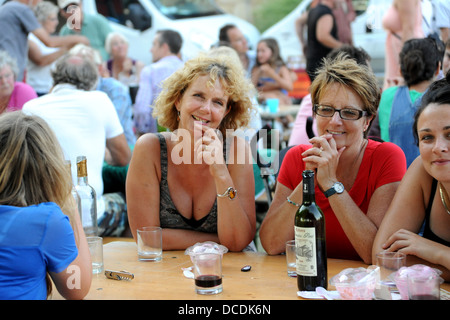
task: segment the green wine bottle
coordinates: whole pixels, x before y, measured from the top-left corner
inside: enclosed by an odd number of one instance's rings
[[[303,201],[296,214],[295,219],[296,266],[297,278],[298,287],[299,291],[315,291],[316,287],[322,287],[327,288],[328,277],[327,274],[327,258],[326,247],[325,224],[325,218],[322,211],[315,202],[314,175],[314,171],[306,170],[302,172],[303,182]]]

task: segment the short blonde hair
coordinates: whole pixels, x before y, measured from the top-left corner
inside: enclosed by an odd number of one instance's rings
[[[324,59],[322,67],[317,71],[317,75],[310,87],[311,97],[313,105],[319,103],[324,93],[331,84],[339,84],[353,90],[363,102],[363,110],[368,112],[368,117],[372,116],[376,116],[381,94],[377,79],[373,72],[368,66],[359,64],[354,59],[350,59],[345,53],[339,53],[335,59]],[[364,133],[366,137],[373,119],[368,128]]]
[[[225,138],[227,128],[234,130],[247,126],[250,120],[251,111],[254,107],[250,98],[255,90],[253,85],[250,80],[245,77],[242,71],[242,66],[234,63],[232,59],[224,55],[220,55],[212,57],[205,54],[200,55],[186,62],[182,68],[178,70],[163,82],[163,89],[155,102],[153,116],[158,119],[158,123],[162,126],[172,131],[178,129],[178,112],[175,106],[176,102],[181,100],[184,93],[187,89],[198,77],[206,75],[210,77],[212,83],[219,79],[228,97],[227,109],[229,111],[222,121],[218,128]]]

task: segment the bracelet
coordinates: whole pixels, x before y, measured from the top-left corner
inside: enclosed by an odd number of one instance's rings
[[[222,194],[217,194],[217,197],[221,197],[222,198],[226,197],[232,200],[236,197],[237,193],[237,190],[232,187],[230,187]]]
[[[301,207],[302,206],[298,204],[289,199],[289,197],[286,198],[288,202],[289,203],[297,207]]]

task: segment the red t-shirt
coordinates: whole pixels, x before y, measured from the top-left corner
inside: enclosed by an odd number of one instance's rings
[[[386,142],[381,143],[369,139],[369,142],[365,150],[362,162],[355,181],[351,189],[347,191],[358,207],[366,214],[372,195],[378,187],[394,182],[400,181],[406,172],[406,160],[403,152],[399,147],[392,143]],[[315,189],[315,197],[317,205],[321,208],[325,216],[326,226],[327,257],[332,258],[359,260],[361,259],[353,247],[341,226],[330,205],[328,200],[316,184]],[[298,161],[303,158],[301,154],[313,146],[307,145],[299,145],[290,149],[285,156],[281,166],[278,178],[278,182],[292,190],[301,182],[305,165],[303,161]]]

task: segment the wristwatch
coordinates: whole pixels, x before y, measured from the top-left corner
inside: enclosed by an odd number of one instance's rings
[[[324,192],[324,193],[327,198],[331,196],[336,193],[340,194],[343,193],[344,189],[345,189],[342,183],[340,182],[335,182],[332,187]]]
[[[227,197],[231,200],[232,200],[236,197],[237,193],[237,190],[232,187],[230,187],[222,194],[217,194],[217,197],[222,197],[220,198]]]

